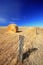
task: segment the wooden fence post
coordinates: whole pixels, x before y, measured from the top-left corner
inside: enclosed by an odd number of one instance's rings
[[[36,34],[38,34],[38,29],[40,28],[36,28]]]
[[[19,36],[19,44],[18,42],[19,46],[18,49],[19,47],[19,52],[18,59],[21,64],[23,60],[23,46],[24,36],[20,35]]]

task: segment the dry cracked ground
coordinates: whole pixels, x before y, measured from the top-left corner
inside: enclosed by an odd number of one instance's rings
[[[43,65],[43,28],[39,28],[33,27],[35,28],[31,27],[19,27],[19,31],[16,33],[11,32],[7,32],[6,27],[0,27],[0,65],[20,65],[19,60],[17,63],[18,52],[19,42],[19,35],[20,35],[24,36],[23,47],[23,63],[21,65]]]

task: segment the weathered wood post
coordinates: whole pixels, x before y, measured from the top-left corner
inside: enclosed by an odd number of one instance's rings
[[[36,35],[37,33],[37,27],[36,29]]]
[[[23,60],[23,46],[24,36],[20,35],[19,36],[19,48],[18,46],[19,52],[18,59],[21,64]]]
[[[38,34],[38,29],[40,28],[36,28],[36,34]]]

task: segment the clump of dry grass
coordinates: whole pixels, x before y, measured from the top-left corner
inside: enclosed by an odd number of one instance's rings
[[[15,24],[9,24],[7,30],[9,31],[7,32],[12,32],[16,33],[18,30],[18,26]]]

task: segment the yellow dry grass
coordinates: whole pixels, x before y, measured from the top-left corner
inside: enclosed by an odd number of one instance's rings
[[[9,24],[7,29],[9,33],[10,32],[15,32],[15,34],[18,30],[18,26],[15,24]]]
[[[18,49],[19,39],[19,35],[20,35],[24,36],[24,40],[23,45],[24,43],[23,49],[24,47],[23,53],[25,58],[23,60],[23,65],[43,65],[43,29],[37,28],[37,32],[36,31],[36,27],[19,27],[19,31],[20,31],[22,32],[13,33],[11,30],[11,34],[5,32],[7,32],[6,28],[8,27],[0,27],[0,65],[19,65],[19,63],[17,63]],[[36,33],[38,32],[38,34]],[[26,56],[25,54],[26,52]]]

